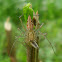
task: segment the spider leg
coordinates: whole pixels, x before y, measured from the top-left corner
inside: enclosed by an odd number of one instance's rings
[[[35,29],[35,31],[39,31],[39,29],[45,24],[43,23],[42,23],[39,28]]]
[[[45,37],[47,34],[48,33],[46,33],[42,33]],[[39,35],[40,36],[41,36],[41,32]]]
[[[19,31],[23,33],[22,34],[26,33],[19,28],[18,29]]]
[[[51,43],[45,35],[41,32],[41,36],[42,34],[46,40],[47,38],[47,40],[51,46],[53,50],[55,55],[56,55],[55,51]]]
[[[24,37],[20,35],[17,37],[18,36],[15,37],[16,39],[11,48],[9,56],[10,56],[10,55],[12,51],[12,49],[17,41],[18,41],[19,38],[24,38]],[[25,46],[24,43],[26,42],[19,42],[24,46]]]
[[[21,24],[25,31],[26,31],[26,29],[23,24],[21,18],[20,20]]]

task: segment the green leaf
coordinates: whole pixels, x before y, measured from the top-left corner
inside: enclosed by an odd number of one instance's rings
[[[27,4],[23,7],[23,9],[24,17],[26,21],[27,21],[29,14],[31,17],[32,20],[33,18],[33,10],[31,6],[33,6],[29,3]]]

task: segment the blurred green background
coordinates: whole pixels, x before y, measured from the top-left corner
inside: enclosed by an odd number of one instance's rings
[[[12,34],[11,34],[13,37],[19,35],[20,33],[19,29],[18,31],[17,29],[19,26],[21,30],[24,31],[24,29],[22,29],[21,23],[19,19],[19,16],[23,15],[23,6],[29,2],[32,4],[32,7],[35,12],[38,10],[39,14],[39,19],[40,23],[44,23],[43,27],[39,30],[44,33],[46,32],[47,33],[47,37],[50,41],[53,47],[54,47],[55,53],[58,55],[55,55],[51,46],[46,39],[43,38],[43,36],[40,36],[40,41],[39,48],[40,46],[39,51],[39,60],[43,62],[62,62],[62,0],[0,0],[0,62],[10,62],[10,57],[8,55],[6,49],[7,51],[7,38],[6,33],[4,28],[4,24],[8,17],[8,16],[10,17],[10,21],[12,25]],[[16,56],[17,62],[26,62],[26,49],[20,42],[16,42],[14,46],[18,47],[16,49]],[[25,22],[22,16],[22,20],[25,27],[26,27],[26,20]],[[21,38],[20,40],[21,42],[24,41],[26,41]],[[17,34],[15,33],[18,32]]]

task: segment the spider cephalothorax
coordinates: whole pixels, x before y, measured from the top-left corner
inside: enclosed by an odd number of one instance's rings
[[[33,46],[34,48],[38,48],[38,46],[36,42],[36,35],[34,30],[33,29],[33,23],[30,16],[28,16],[27,25],[27,31],[26,35],[27,35],[26,39],[26,43],[29,45]]]

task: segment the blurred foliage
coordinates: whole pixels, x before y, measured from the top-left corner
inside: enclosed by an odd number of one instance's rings
[[[32,2],[32,6],[35,12],[38,10],[39,11],[39,15],[40,23],[44,23],[44,26],[39,30],[44,33],[45,31],[47,34],[47,38],[49,39],[55,50],[55,52],[57,55],[57,56],[55,55],[51,47],[51,46],[45,38],[45,40],[41,38],[43,38],[43,36],[40,36],[40,42],[39,47],[40,45],[39,54],[39,59],[43,62],[61,62],[62,60],[62,0],[16,0],[18,1],[12,0],[0,0],[0,62],[10,62],[10,59],[7,53],[6,52],[6,45],[7,47],[6,42],[7,42],[6,39],[6,35],[4,27],[4,23],[9,15],[11,18],[10,22],[12,23],[13,28],[13,32],[16,32],[14,33],[18,32],[17,36],[18,35],[20,34],[20,31],[17,31],[17,27],[20,27],[21,30],[24,31],[24,29],[22,29],[21,23],[19,19],[19,17],[22,16],[22,17],[21,17],[24,25],[26,28],[26,22],[23,17],[23,11],[23,7],[25,4],[30,2],[31,4]],[[18,62],[26,62],[26,49],[20,42],[24,41],[26,41],[21,38],[19,43],[18,42],[15,44],[18,44],[13,46],[18,46],[17,49],[16,53],[16,57],[18,60]]]

